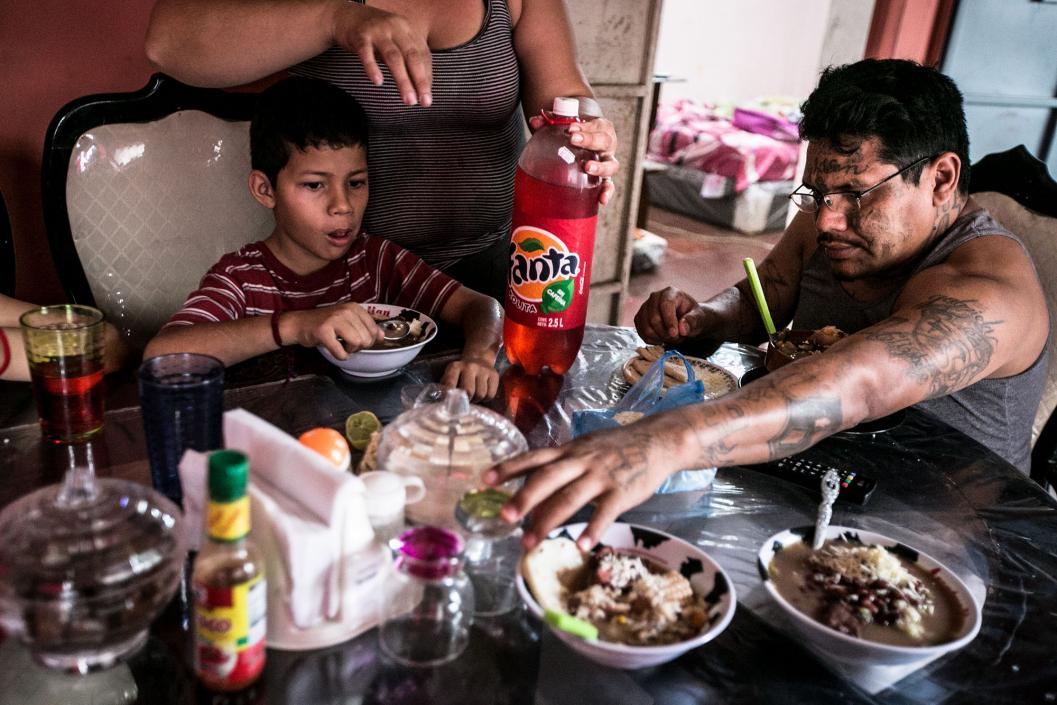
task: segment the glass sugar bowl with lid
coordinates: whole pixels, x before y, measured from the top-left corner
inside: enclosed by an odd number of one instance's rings
[[[400,474],[418,476],[426,487],[424,499],[406,508],[407,518],[414,524],[456,528],[455,507],[466,492],[483,487],[481,476],[490,466],[529,449],[526,439],[510,420],[493,411],[470,403],[467,394],[462,389],[446,389],[439,400],[419,404],[397,417],[385,428],[378,449],[378,467]]]
[[[8,505],[0,515],[0,620],[7,631],[17,635],[36,661],[52,669],[82,673],[104,669],[122,661],[145,644],[151,622],[160,614],[180,584],[186,552],[182,515],[176,505],[146,485],[117,479],[96,479],[91,464],[68,468],[64,483],[42,488]]]

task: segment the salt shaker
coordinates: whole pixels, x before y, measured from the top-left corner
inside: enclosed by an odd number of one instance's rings
[[[405,505],[417,503],[426,495],[423,481],[418,476],[406,476],[386,471],[372,471],[359,475],[366,488],[367,514],[377,540],[386,543],[401,533],[405,527]]]
[[[467,647],[474,611],[474,594],[472,585],[462,568],[463,541],[456,532],[436,527],[419,527],[407,530],[390,543],[395,555],[392,571],[380,607],[379,643],[383,652],[398,663],[411,666],[437,666],[457,658]]]

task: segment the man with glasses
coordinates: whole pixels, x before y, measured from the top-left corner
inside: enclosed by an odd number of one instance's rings
[[[960,92],[950,79],[934,70],[901,60],[869,60],[826,70],[802,109],[801,136],[809,142],[804,182],[791,197],[800,212],[758,270],[775,325],[810,330],[833,324],[850,334],[823,353],[798,360],[721,399],[646,418],[619,430],[586,436],[559,448],[535,451],[497,466],[487,478],[497,481],[528,473],[525,485],[503,511],[503,517],[516,521],[532,510],[534,520],[524,542],[530,546],[588,502],[597,506],[583,542],[589,545],[619,513],[646,499],[670,473],[687,468],[762,463],[802,451],[830,434],[916,404],[973,437],[1027,473],[1029,462],[1030,430],[1045,378],[1049,319],[1042,290],[1024,245],[968,197],[968,141]],[[768,338],[745,280],[704,303],[671,288],[652,294],[636,316],[636,327],[645,341],[675,346],[694,338],[760,343]]]

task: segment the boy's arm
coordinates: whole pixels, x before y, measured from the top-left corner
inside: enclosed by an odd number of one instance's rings
[[[148,343],[144,352],[144,359],[171,353],[196,353],[210,355],[220,359],[226,367],[264,353],[277,349],[271,331],[270,317],[261,316],[234,320],[170,326],[164,329]]]
[[[465,342],[460,359],[450,364],[442,377],[442,384],[464,388],[474,400],[490,399],[497,393],[499,378],[495,365],[502,329],[502,310],[496,300],[460,285],[446,301],[440,311],[440,320],[461,326]]]
[[[206,322],[189,325],[171,326],[165,329],[149,343],[145,352],[145,358],[167,353],[182,352],[194,352],[215,356],[227,366],[278,349],[272,329],[272,315],[217,322]],[[337,359],[344,360],[349,353],[371,346],[382,338],[383,333],[363,307],[354,303],[346,303],[312,309],[281,312],[278,321],[278,335],[284,345],[300,345],[306,347],[324,345]]]

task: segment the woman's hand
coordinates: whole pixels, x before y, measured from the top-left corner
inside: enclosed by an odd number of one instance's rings
[[[508,522],[517,522],[531,512],[531,527],[526,527],[522,543],[529,550],[586,504],[595,503],[595,509],[588,525],[578,542],[583,550],[591,549],[603,532],[620,514],[647,499],[674,468],[668,468],[675,455],[663,446],[669,442],[653,418],[629,426],[590,434],[559,447],[535,450],[498,464],[485,474],[484,481],[495,486],[517,476],[526,476],[524,485],[502,509],[501,517]]]
[[[441,384],[450,387],[456,387],[464,389],[473,401],[482,401],[492,399],[498,391],[499,375],[494,365],[481,358],[464,358],[450,363],[447,367],[441,380]]]
[[[570,140],[574,145],[599,153],[599,160],[590,160],[585,163],[585,172],[601,177],[605,182],[598,201],[604,205],[609,202],[615,190],[612,178],[619,170],[619,162],[615,157],[618,141],[613,124],[605,118],[597,117],[569,125]],[[544,119],[537,115],[529,119],[529,127],[534,131],[544,125]]]
[[[336,43],[359,56],[368,77],[375,85],[382,85],[383,75],[378,65],[379,58],[387,66],[405,105],[421,104],[424,108],[431,106],[432,60],[426,37],[415,30],[403,16],[356,3],[345,2],[335,14],[333,36]]]

